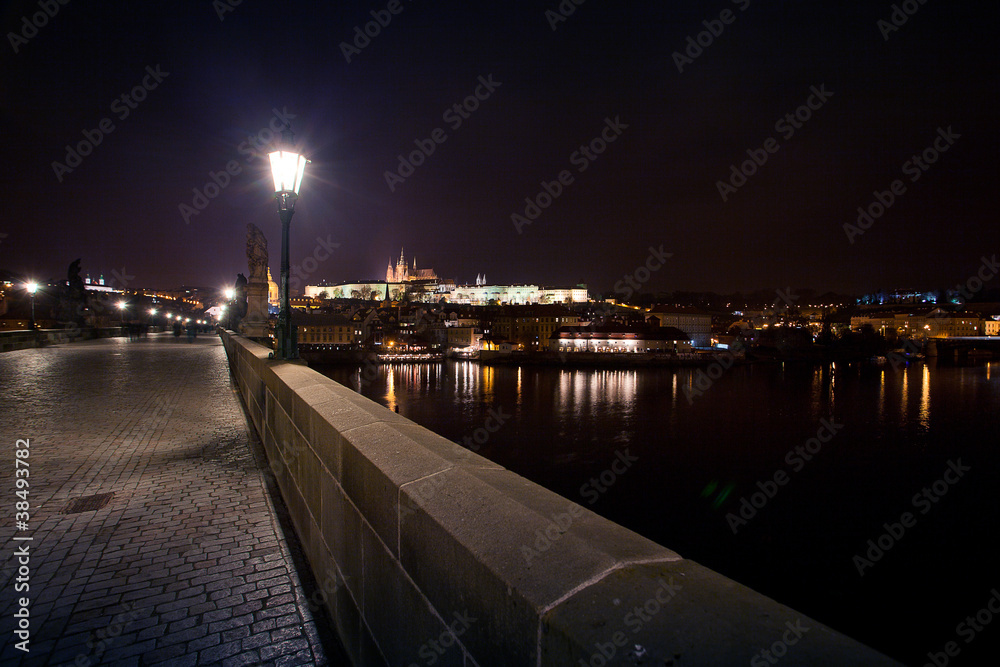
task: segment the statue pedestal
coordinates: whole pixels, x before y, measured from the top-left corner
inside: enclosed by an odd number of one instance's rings
[[[254,339],[263,339],[266,335],[268,315],[267,305],[268,285],[266,281],[257,279],[251,279],[247,286],[247,313],[240,325],[240,331],[244,336]]]

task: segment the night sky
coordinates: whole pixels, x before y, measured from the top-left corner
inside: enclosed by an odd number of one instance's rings
[[[733,291],[788,286],[861,293],[877,289],[950,287],[974,274],[1000,247],[994,202],[998,172],[996,4],[908,0],[911,16],[895,30],[890,2],[764,2],[757,0],[628,3],[588,0],[557,22],[558,2],[300,2],[69,2],[36,31],[22,20],[42,12],[37,1],[5,3],[2,84],[3,217],[0,223],[0,268],[43,280],[64,278],[67,263],[80,256],[84,272],[127,281],[128,287],[223,286],[246,270],[246,223],[256,223],[268,237],[272,272],[279,272],[280,232],[266,159],[253,154],[247,139],[278,125],[273,110],[288,112],[299,147],[312,160],[292,224],[291,263],[317,259],[305,282],[379,279],[400,249],[446,278],[563,285],[584,281],[595,291],[608,292],[659,248],[673,256],[642,287],[649,291],[696,290]],[[849,235],[844,228],[898,179],[894,203],[862,234]],[[386,174],[437,130],[442,141],[404,181],[387,184]],[[528,225],[511,219],[565,170],[568,186]],[[768,159],[723,199],[718,187],[749,152]],[[66,152],[102,126],[112,130],[69,172]],[[392,20],[360,49],[354,48],[355,28],[373,21],[372,10]],[[926,170],[905,163],[940,138],[946,148]],[[209,201],[194,196],[229,164],[235,174]],[[576,152],[603,134],[614,139],[593,161]],[[466,118],[447,111],[478,91]],[[810,101],[797,127],[782,120]],[[138,85],[140,101],[121,99]]]

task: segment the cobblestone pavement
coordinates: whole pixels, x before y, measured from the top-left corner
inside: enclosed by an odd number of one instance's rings
[[[201,336],[192,344],[164,334],[136,341],[110,339],[0,354],[2,460],[0,486],[0,665],[154,665],[341,664],[342,656],[318,605],[308,601],[296,569],[305,572],[296,539],[282,530],[280,501],[273,501],[255,455],[238,396],[232,391],[224,349],[216,336]],[[30,516],[27,531],[15,528],[15,440],[29,439]],[[19,597],[29,597],[30,653],[17,650],[16,617]],[[19,563],[14,551],[25,544],[29,550],[28,592],[17,592]],[[106,493],[114,494],[103,508],[74,512],[73,500]],[[30,536],[33,541],[14,541],[15,536]],[[307,572],[302,581],[313,586]]]

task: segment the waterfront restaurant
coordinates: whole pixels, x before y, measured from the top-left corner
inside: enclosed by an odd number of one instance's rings
[[[549,350],[560,352],[642,353],[690,352],[692,348],[692,341],[689,335],[679,329],[671,327],[659,328],[646,331],[639,331],[627,327],[614,325],[595,328],[571,326],[561,327],[550,336]]]

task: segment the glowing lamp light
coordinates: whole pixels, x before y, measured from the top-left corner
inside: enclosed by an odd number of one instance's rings
[[[127,307],[127,302],[123,301],[119,301],[117,305],[120,310],[125,310]]]
[[[305,167],[308,160],[298,152],[283,150],[269,153],[274,188],[276,195],[298,195],[304,174]]]
[[[25,287],[30,297],[31,307],[31,314],[30,327],[32,332],[35,332],[36,328],[35,311],[35,295],[39,285],[33,281],[26,284]]]
[[[279,359],[298,359],[297,340],[297,328],[292,326],[289,292],[289,229],[295,206],[308,160],[293,148],[293,134],[287,125],[282,132],[282,150],[269,153],[276,202],[282,229],[280,286],[279,299],[280,303],[278,320],[275,327],[276,340],[277,344],[275,357]]]
[[[234,298],[235,292],[233,289],[226,289],[225,292],[225,297],[227,300],[231,300]]]

